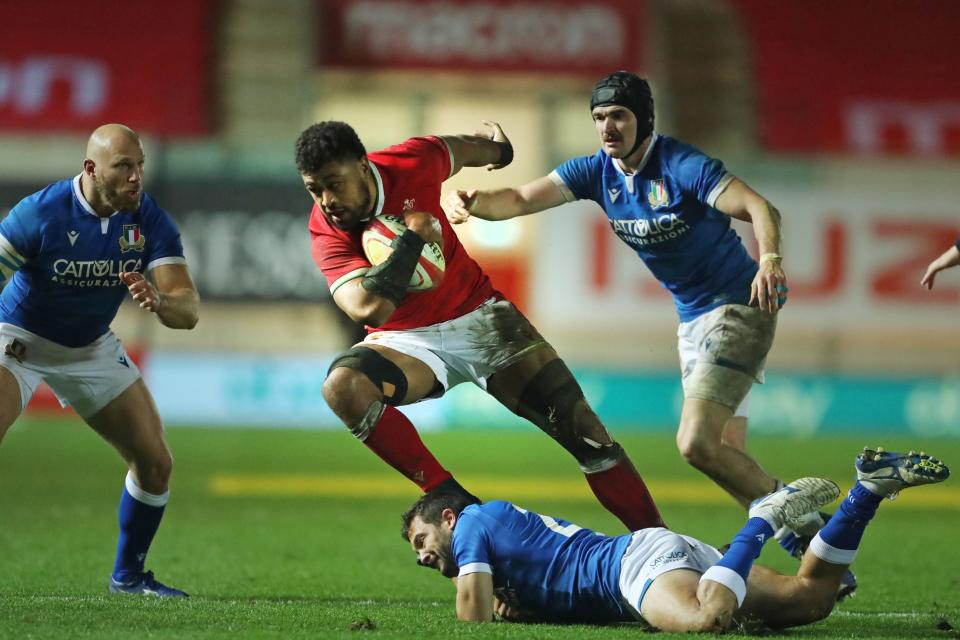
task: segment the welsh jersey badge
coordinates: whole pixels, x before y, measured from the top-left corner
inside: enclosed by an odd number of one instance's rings
[[[122,253],[130,251],[143,251],[145,244],[145,236],[140,233],[139,225],[133,224],[129,225],[123,225],[121,234],[119,238],[119,243]]]
[[[663,180],[657,180],[650,183],[650,191],[648,194],[648,201],[652,209],[655,209],[669,204],[669,195],[665,188]]]

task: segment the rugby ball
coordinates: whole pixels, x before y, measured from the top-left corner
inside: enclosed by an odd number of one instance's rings
[[[393,250],[390,245],[396,237],[403,234],[406,230],[403,218],[395,215],[383,214],[374,218],[363,231],[361,241],[364,253],[372,265],[379,265],[389,257]],[[428,291],[439,285],[443,278],[445,269],[445,260],[440,243],[429,243],[424,245],[416,268],[407,287],[407,291]]]

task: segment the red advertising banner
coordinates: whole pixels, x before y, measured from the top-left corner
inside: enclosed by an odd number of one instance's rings
[[[331,67],[529,72],[579,73],[595,75],[622,68],[634,70],[642,67],[643,26],[646,6],[644,0],[468,0],[454,1],[382,0],[327,0],[319,4],[321,65]]]
[[[0,19],[0,130],[33,131],[88,131],[104,122],[119,121],[145,133],[195,136],[210,132],[210,98],[211,38],[209,27],[215,6],[213,0],[140,0],[133,2],[98,0],[89,4],[64,3],[60,0],[35,0],[6,4]]]
[[[750,37],[756,83],[761,142],[769,150],[789,152],[843,152],[869,155],[960,156],[960,39],[956,36],[960,21],[960,4],[952,0],[928,0],[908,3],[901,0],[852,0],[823,4],[796,1],[754,0],[731,0],[739,10]]]

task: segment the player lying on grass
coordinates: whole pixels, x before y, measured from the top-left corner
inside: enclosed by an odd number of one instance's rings
[[[782,628],[811,623],[829,616],[842,575],[855,556],[865,529],[883,498],[893,498],[901,489],[944,481],[950,474],[946,465],[924,453],[893,453],[866,449],[856,457],[857,481],[830,521],[816,534],[795,576],[787,576],[754,564],[765,542],[783,525],[838,498],[840,490],[830,479],[802,478],[756,501],[749,510],[749,518],[724,554],[700,541],[659,527],[613,538],[500,501],[468,505],[460,495],[438,492],[423,496],[403,517],[403,535],[417,555],[417,563],[456,580],[456,617],[469,621],[492,621],[497,616],[517,622],[609,623],[639,619],[661,630],[724,632],[743,619],[755,619],[772,628]]]

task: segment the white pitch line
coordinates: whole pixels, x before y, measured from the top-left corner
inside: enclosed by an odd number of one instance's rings
[[[868,612],[854,611],[834,610],[829,617],[860,617],[883,618],[903,619],[916,618],[927,618],[934,617],[938,614],[927,612]]]

